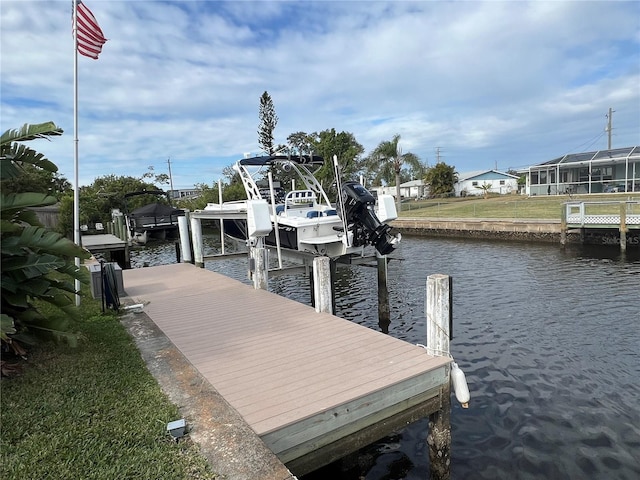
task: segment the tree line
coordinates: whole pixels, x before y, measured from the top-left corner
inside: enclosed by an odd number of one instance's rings
[[[332,159],[337,156],[342,180],[362,180],[367,188],[386,185],[395,186],[397,203],[401,201],[400,184],[413,179],[420,179],[430,186],[430,195],[451,194],[456,178],[455,168],[441,162],[431,167],[416,154],[402,149],[400,135],[396,134],[391,139],[381,141],[368,155],[353,133],[332,128],[315,132],[296,131],[288,135],[285,144],[275,144],[273,135],[279,121],[270,94],[266,91],[260,96],[259,113],[258,144],[265,155],[279,154],[286,155],[317,155],[325,158],[325,164],[314,174],[332,200],[337,197]],[[193,186],[201,192],[196,199],[171,199],[154,195],[140,196],[126,200],[125,193],[166,189],[169,184],[169,176],[164,173],[156,173],[151,166],[148,171],[140,177],[116,175],[107,175],[96,178],[92,184],[80,187],[80,224],[92,225],[111,221],[111,212],[116,209],[126,213],[151,202],[168,203],[174,202],[176,207],[193,210],[204,208],[208,202],[218,202],[218,181],[212,179],[211,184],[201,183]],[[3,181],[3,191],[8,193],[26,191],[45,193],[57,198],[60,207],[58,231],[68,236],[73,236],[73,192],[71,183],[58,173],[45,170],[36,165],[24,164],[20,177]],[[245,198],[245,192],[240,178],[230,165],[223,169],[223,201],[241,200]],[[273,174],[284,185],[290,184],[290,172],[278,171]]]

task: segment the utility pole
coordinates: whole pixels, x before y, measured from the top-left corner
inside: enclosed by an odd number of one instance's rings
[[[169,175],[171,196],[173,196],[173,184],[172,180],[171,163],[170,158],[168,158],[167,163],[168,163],[168,167]]]
[[[436,147],[436,163],[440,163],[440,157],[441,159],[440,153],[441,149],[440,147]]]
[[[605,129],[608,134],[608,150],[611,150],[612,146],[612,115],[614,111],[610,107],[606,116],[608,120],[607,125]]]

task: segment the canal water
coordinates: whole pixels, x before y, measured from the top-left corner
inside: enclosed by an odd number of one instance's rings
[[[462,409],[453,398],[452,421],[452,479],[640,479],[640,253],[636,250],[621,254],[617,248],[572,246],[562,249],[560,245],[404,237],[389,266],[390,335],[414,343],[426,343],[425,301],[427,275],[441,273],[453,276],[454,335],[450,351],[466,375],[471,394],[470,409]],[[329,478],[355,480],[428,479],[427,420],[423,420],[303,479],[312,480]],[[338,269],[336,287],[337,315],[377,330],[377,269],[351,266]],[[308,278],[285,276],[270,279],[271,291],[309,304]],[[139,249],[132,254],[133,267],[175,262],[174,244]],[[209,262],[206,267],[248,283],[244,260]],[[207,252],[217,252],[220,244],[214,236],[206,237]]]

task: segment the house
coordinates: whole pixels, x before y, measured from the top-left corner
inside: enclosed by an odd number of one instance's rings
[[[582,194],[617,192],[640,192],[640,146],[628,147],[565,155],[517,172],[526,175],[526,194],[534,195],[565,194],[569,193]]]
[[[400,193],[402,198],[406,198],[417,199],[426,197],[429,193],[429,185],[425,184],[423,180],[413,180],[411,181],[400,184]],[[376,192],[377,195],[387,194],[396,197],[397,193],[397,190],[395,186],[384,186],[368,188],[372,192]]]
[[[178,189],[170,190],[167,192],[171,199],[194,199],[199,197],[201,193],[200,189],[193,188],[191,189]]]
[[[429,192],[429,186],[425,184],[423,180],[414,180],[400,184],[401,197],[405,198],[409,198],[416,199],[423,198],[427,196]]]
[[[507,173],[500,172],[496,170],[481,170],[479,171],[469,172],[463,173],[458,175],[458,179],[454,186],[455,196],[479,195],[483,195],[486,191],[490,193],[507,194],[518,192],[518,177]]]

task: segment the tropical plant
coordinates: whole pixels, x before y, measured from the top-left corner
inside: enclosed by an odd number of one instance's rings
[[[415,170],[421,169],[422,165],[418,156],[409,152],[403,154],[399,143],[400,139],[400,135],[396,134],[391,141],[384,141],[379,144],[367,158],[367,164],[371,171],[376,173],[376,178],[390,183],[394,180],[396,187],[396,199],[398,212],[401,210],[401,196],[400,192],[401,174],[404,164]]]
[[[493,184],[487,183],[486,182],[481,185],[475,187],[483,191],[483,196],[486,200],[489,196],[489,194]]]
[[[71,316],[76,315],[74,279],[87,283],[87,273],[76,267],[74,258],[89,259],[89,253],[60,234],[47,229],[40,224],[34,212],[30,208],[50,205],[58,201],[55,197],[42,193],[24,191],[5,193],[0,193],[1,227],[1,294],[0,339],[3,352],[10,350],[16,353],[23,353],[23,345],[33,343],[37,335],[44,333],[72,341],[76,338],[65,331],[66,326],[64,321],[50,319],[43,315],[38,307],[41,302],[52,304]],[[0,184],[17,179],[25,170],[25,166],[32,166],[53,173],[57,172],[57,167],[40,153],[22,144],[27,141],[60,136],[64,132],[52,122],[38,124],[25,124],[22,128],[7,130],[0,139]]]
[[[454,167],[450,166],[443,162],[438,162],[435,166],[427,169],[424,180],[428,184],[430,185],[429,189],[430,195],[446,195],[451,194],[454,190],[454,186],[457,179],[457,174]]]

